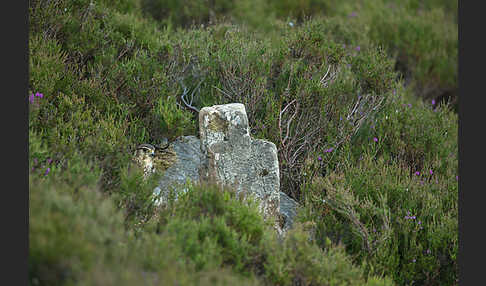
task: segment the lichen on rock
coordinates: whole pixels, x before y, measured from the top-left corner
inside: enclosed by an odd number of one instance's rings
[[[255,195],[261,202],[261,209],[265,217],[277,215],[279,208],[279,171],[277,155],[277,149],[274,143],[259,139],[253,140],[249,133],[248,119],[244,105],[239,103],[220,105],[202,108],[199,114],[201,145],[202,152],[206,155],[203,164],[202,172],[206,179],[212,179],[221,184],[236,186],[236,192],[246,191]],[[207,128],[212,126],[224,126],[224,128]],[[223,118],[226,124],[220,123]]]

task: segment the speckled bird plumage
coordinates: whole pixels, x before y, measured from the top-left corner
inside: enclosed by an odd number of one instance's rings
[[[163,147],[156,146],[149,144],[140,144],[136,149],[134,153],[133,159],[136,164],[143,169],[144,174],[144,178],[146,178],[152,174],[157,171],[164,171],[172,165],[177,159],[176,154],[172,147],[168,143]]]

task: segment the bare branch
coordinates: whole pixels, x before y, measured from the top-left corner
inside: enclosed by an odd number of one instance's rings
[[[182,101],[185,105],[187,107],[193,111],[197,113],[199,113],[199,109],[191,105],[194,97],[194,92],[197,87],[202,83],[202,79],[197,86],[193,91],[191,94],[191,101],[188,103],[185,97],[187,96],[188,90],[185,86],[183,82],[181,80],[181,84],[183,87],[183,92],[181,96],[181,99]]]
[[[228,99],[232,99],[231,95],[222,90],[215,86],[212,87],[216,89],[225,95]]]
[[[359,95],[358,99],[355,104],[353,108],[349,114],[348,113],[347,120],[350,120],[354,114],[356,112],[357,108],[358,107],[362,97],[360,96]]]
[[[298,102],[297,102],[295,110],[291,117],[287,123],[286,135],[282,143],[283,144],[285,143],[288,138],[288,137],[290,133],[290,125],[292,121],[298,112],[298,108],[299,106]]]
[[[285,143],[288,137],[289,131],[290,123],[295,115],[296,115],[296,112],[294,112],[289,121],[287,125],[287,129],[285,138],[283,139],[282,140],[282,135],[283,135],[281,123],[282,123],[282,115],[286,112],[287,108],[291,106],[292,104],[296,102],[296,99],[294,99],[284,107],[284,109],[280,112],[279,117],[279,130],[281,143],[285,148]]]
[[[328,75],[331,68],[331,65],[329,65],[328,69],[325,75],[321,78],[320,83],[323,84],[324,84],[324,82]]]

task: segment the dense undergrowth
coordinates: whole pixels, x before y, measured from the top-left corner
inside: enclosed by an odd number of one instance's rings
[[[458,218],[457,113],[457,3],[450,1],[327,1],[323,0],[293,1],[173,1],[165,0],[115,1],[29,1],[29,278],[31,285],[133,285],[145,280],[148,285],[172,284],[189,285],[457,285]],[[156,178],[143,182],[141,173],[130,168],[130,157],[135,146],[143,142],[158,143],[163,138],[198,134],[197,110],[205,106],[234,102],[245,103],[252,135],[277,144],[282,190],[302,204],[295,227],[281,242],[268,222],[264,222],[251,201],[242,201],[229,190],[219,191],[213,185],[189,186],[190,191],[164,210],[155,210],[150,197]]]

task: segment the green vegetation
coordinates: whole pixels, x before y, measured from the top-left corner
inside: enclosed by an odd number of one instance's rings
[[[116,1],[29,1],[29,279],[31,285],[133,285],[145,280],[148,285],[172,284],[187,285],[438,285],[457,285],[458,224],[457,87],[457,1],[336,1],[319,0],[297,1],[206,1],[130,0]],[[264,222],[253,201],[236,197],[230,188],[222,191],[212,184],[187,186],[188,191],[163,209],[155,209],[150,197],[157,178],[144,181],[141,172],[130,168],[130,157],[138,143],[159,143],[163,137],[198,134],[197,108],[232,102],[245,103],[252,135],[277,144],[282,190],[302,204],[294,229],[283,239],[278,239],[270,221]]]

